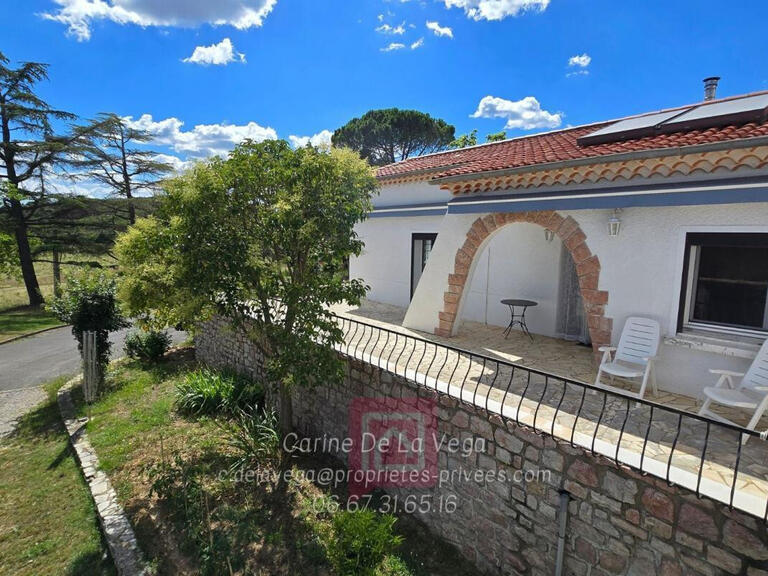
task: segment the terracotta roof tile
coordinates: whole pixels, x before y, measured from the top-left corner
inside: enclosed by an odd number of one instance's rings
[[[585,158],[598,158],[618,153],[680,147],[763,136],[768,136],[768,123],[735,124],[691,131],[660,134],[621,141],[591,145],[578,145],[578,139],[616,121],[602,123],[517,138],[495,143],[411,158],[379,168],[377,172],[378,177],[383,179],[400,177],[426,171],[429,178],[466,175],[483,172]]]

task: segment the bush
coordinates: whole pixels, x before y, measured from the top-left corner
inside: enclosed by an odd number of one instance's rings
[[[82,353],[83,333],[87,331],[96,331],[97,362],[99,383],[103,380],[103,376],[108,363],[111,347],[109,340],[109,333],[128,326],[128,322],[121,313],[116,297],[116,285],[114,279],[104,273],[87,270],[80,274],[67,279],[63,292],[51,302],[48,309],[62,321],[72,325],[72,332],[78,342],[79,349]]]
[[[224,527],[217,517],[209,510],[209,502],[212,498],[205,488],[195,469],[178,454],[174,454],[172,461],[157,463],[148,469],[148,475],[151,483],[150,497],[156,494],[176,528],[182,535],[182,549],[196,557],[200,564],[200,573],[204,575],[216,575],[229,573],[230,563],[240,564],[240,559],[235,557]]]
[[[274,462],[278,459],[280,451],[280,436],[278,415],[273,411],[264,409],[250,412],[241,410],[236,420],[227,427],[228,443],[238,455],[230,470],[234,471],[246,468],[252,464],[268,461]]]
[[[184,380],[176,386],[176,399],[177,407],[181,412],[194,415],[212,414],[236,414],[240,409],[244,408],[253,410],[263,403],[264,393],[260,385],[248,379],[232,374],[214,371],[207,368],[202,368],[186,374]]]
[[[328,547],[328,557],[333,567],[340,576],[375,576],[385,558],[395,550],[402,541],[402,537],[395,535],[392,529],[397,519],[392,515],[379,513],[367,509],[356,511],[342,511],[333,516],[333,534]]]
[[[375,576],[413,576],[413,574],[405,562],[397,556],[393,555],[387,555],[375,571]]]
[[[155,362],[162,358],[170,346],[171,342],[171,337],[165,332],[151,330],[149,331],[134,331],[127,335],[124,346],[125,353],[131,358],[151,362]]]

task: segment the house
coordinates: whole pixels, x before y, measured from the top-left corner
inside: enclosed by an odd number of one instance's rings
[[[703,388],[714,383],[708,368],[744,370],[767,335],[768,317],[768,91],[715,100],[712,78],[704,102],[620,119],[412,158],[378,169],[381,190],[369,219],[356,228],[365,243],[364,253],[350,261],[350,277],[361,278],[370,286],[369,299],[408,308],[402,326],[444,337],[460,334],[464,320],[506,327],[510,312],[501,299],[526,298],[539,304],[527,310],[527,324],[532,334],[580,341],[595,348],[617,342],[627,317],[643,316],[655,319],[662,325],[663,341],[656,366],[660,389],[697,397]]]

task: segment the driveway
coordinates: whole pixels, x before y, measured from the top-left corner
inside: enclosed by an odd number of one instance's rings
[[[4,436],[12,430],[16,420],[28,410],[46,397],[40,385],[62,375],[73,375],[80,371],[81,362],[76,342],[69,327],[63,327],[1,345],[0,346],[0,437]],[[122,356],[125,337],[130,328],[112,334],[112,359]],[[185,333],[169,330],[174,345],[179,344],[187,338]]]

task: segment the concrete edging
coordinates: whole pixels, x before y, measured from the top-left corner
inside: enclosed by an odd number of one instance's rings
[[[77,376],[66,383],[57,393],[57,400],[62,420],[67,430],[70,442],[74,450],[94,502],[101,530],[107,544],[118,574],[122,576],[145,576],[147,572],[139,546],[132,527],[107,476],[99,467],[99,460],[85,432],[86,419],[77,419],[71,395],[72,388],[80,383],[82,376]]]
[[[31,332],[22,334],[11,338],[6,340],[0,341],[0,346],[20,340],[29,337],[41,334],[50,331],[71,326],[72,325],[66,324],[60,324],[62,325],[53,326],[45,328]]]

